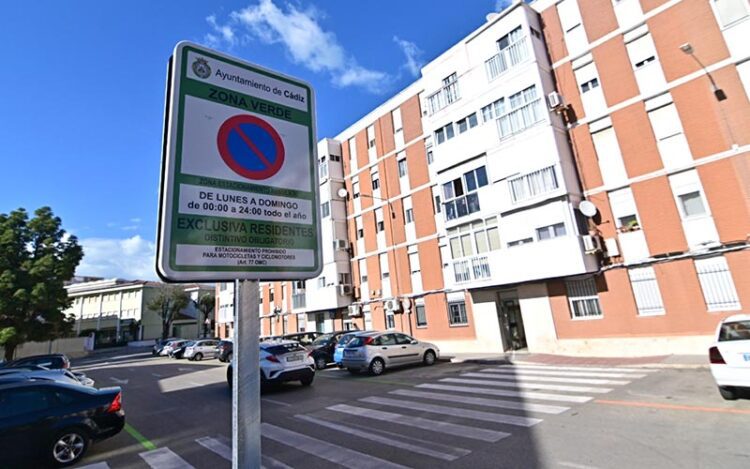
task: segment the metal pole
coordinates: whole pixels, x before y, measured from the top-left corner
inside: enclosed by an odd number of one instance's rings
[[[259,299],[258,282],[254,280],[238,281],[239,290],[235,289],[237,309],[236,307],[233,374],[233,412],[232,417],[233,439],[233,452],[232,465],[233,469],[259,469],[261,465],[259,355]]]

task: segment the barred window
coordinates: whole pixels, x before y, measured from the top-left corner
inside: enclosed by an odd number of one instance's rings
[[[566,281],[566,285],[568,294],[572,318],[589,318],[602,316],[602,312],[599,300],[595,281],[593,277],[583,279]]]
[[[664,313],[664,308],[654,269],[653,267],[645,267],[641,268],[630,269],[628,272],[636,303],[639,315],[651,315]]]
[[[695,265],[708,311],[714,311],[737,310],[741,307],[729,267],[724,256],[720,256],[701,259],[695,261]]]

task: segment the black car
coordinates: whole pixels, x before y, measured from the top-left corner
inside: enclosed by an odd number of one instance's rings
[[[196,341],[183,341],[174,347],[169,353],[169,358],[182,359],[185,351],[187,347],[193,345]]]
[[[48,369],[68,369],[71,367],[69,358],[65,355],[60,353],[54,354],[38,355],[25,357],[8,362],[0,366],[0,368],[11,368],[26,367],[34,365],[44,367]]]
[[[0,444],[3,467],[59,467],[73,465],[81,460],[92,443],[115,435],[121,431],[126,423],[121,401],[122,396],[120,387],[107,388],[99,390],[89,387],[61,383],[57,381],[29,379],[23,381],[0,383]]]
[[[77,376],[70,371],[65,369],[56,369],[52,370],[39,366],[32,366],[28,367],[6,368],[0,370],[0,384],[30,380],[48,380],[77,385],[83,384],[93,386],[93,380],[88,379],[84,382]]]
[[[331,333],[325,333],[317,337],[313,343],[308,348],[312,349],[311,354],[314,360],[317,369],[324,369],[329,363],[333,362],[333,357],[336,345],[341,336],[352,331],[335,331]]]
[[[220,341],[217,347],[218,349],[218,359],[222,362],[231,362],[233,351],[233,341],[224,339]]]

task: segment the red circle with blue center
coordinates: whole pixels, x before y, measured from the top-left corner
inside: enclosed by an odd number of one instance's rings
[[[267,122],[257,117],[249,115],[236,115],[228,119],[220,126],[217,137],[218,150],[224,162],[236,173],[248,179],[259,180],[270,178],[280,170],[284,162],[285,152],[282,140],[277,131]]]

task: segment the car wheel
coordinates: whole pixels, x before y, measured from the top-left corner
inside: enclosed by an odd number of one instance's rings
[[[52,463],[57,467],[63,467],[72,465],[80,461],[86,452],[90,443],[90,439],[87,433],[83,430],[79,428],[70,428],[57,433],[52,440],[49,451],[49,455]]]
[[[385,369],[385,365],[383,360],[379,358],[374,358],[370,364],[369,369],[370,374],[374,376],[378,376],[382,374]]]
[[[303,386],[310,386],[312,383],[314,379],[314,375],[311,375],[311,376],[301,379],[300,381]]]
[[[196,353],[193,358],[193,360],[197,361],[201,361],[203,357],[204,356],[200,353]]]
[[[737,393],[735,389],[731,387],[729,387],[719,386],[719,391],[722,398],[726,400],[736,400],[737,398]]]
[[[315,358],[315,363],[316,369],[320,370],[325,369],[327,365],[327,361],[325,357],[321,356]]]
[[[427,366],[430,366],[434,364],[436,360],[436,356],[433,350],[428,350],[424,353],[423,360],[423,364]]]

